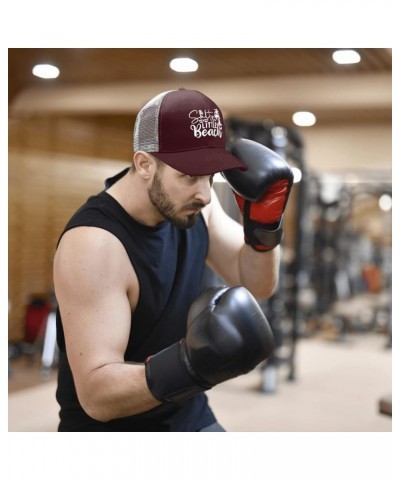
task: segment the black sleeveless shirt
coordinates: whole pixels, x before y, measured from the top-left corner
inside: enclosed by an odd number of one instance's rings
[[[134,220],[113,197],[104,190],[97,195],[91,197],[74,215],[65,227],[63,234],[70,229],[81,226],[90,226],[105,229],[117,237],[125,248],[139,281],[140,289],[138,303],[131,317],[131,329],[124,361],[143,363],[148,356],[154,354],[178,341],[185,335],[187,313],[192,302],[199,294],[208,247],[208,232],[202,214],[193,228],[179,229],[167,220],[155,227],[146,226]],[[202,393],[177,404],[165,404],[140,414],[105,422],[96,421],[87,415],[79,404],[66,352],[64,334],[59,310],[57,310],[57,340],[60,353],[58,377],[57,400],[60,405],[60,418],[59,431],[197,431],[216,421],[208,405],[207,397]],[[106,181],[106,189],[127,173],[128,168]]]

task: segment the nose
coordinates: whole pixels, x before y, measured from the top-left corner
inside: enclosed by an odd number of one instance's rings
[[[200,202],[204,204],[205,205],[209,204],[211,201],[211,189],[210,176],[208,175],[206,176],[201,176],[197,177],[196,188],[195,200]]]

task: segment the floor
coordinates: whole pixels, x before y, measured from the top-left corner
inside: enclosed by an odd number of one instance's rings
[[[379,412],[379,400],[391,394],[392,388],[392,351],[385,346],[386,340],[383,335],[374,333],[350,334],[344,343],[325,338],[302,339],[298,343],[296,360],[297,376],[296,381],[287,381],[287,366],[279,367],[277,389],[273,394],[260,393],[261,373],[259,368],[248,374],[221,384],[208,392],[209,401],[219,421],[229,432],[390,432],[392,428],[392,417]],[[20,358],[12,362],[12,373],[9,379],[9,432],[53,432],[57,430],[58,406],[55,399],[56,371],[51,371],[49,376],[43,377],[37,361]]]

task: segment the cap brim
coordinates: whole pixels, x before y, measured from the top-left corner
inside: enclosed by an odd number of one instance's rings
[[[150,152],[154,156],[171,167],[185,174],[197,176],[209,175],[231,169],[236,168],[247,170],[247,167],[237,158],[223,148],[203,148],[205,149],[192,150],[181,152],[166,153]]]

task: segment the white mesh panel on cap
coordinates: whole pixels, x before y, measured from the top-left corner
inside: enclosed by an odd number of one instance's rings
[[[159,151],[158,125],[159,121],[159,113],[163,99],[164,99],[165,95],[173,90],[169,91],[166,91],[159,94],[149,101],[138,114],[137,117],[134,128],[134,151],[157,152]]]

